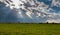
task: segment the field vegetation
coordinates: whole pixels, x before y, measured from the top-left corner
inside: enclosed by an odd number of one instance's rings
[[[60,35],[60,24],[58,23],[59,24],[55,23],[37,23],[39,24],[35,23],[0,23],[0,35]]]

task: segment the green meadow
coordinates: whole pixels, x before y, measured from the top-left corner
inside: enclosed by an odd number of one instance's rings
[[[12,23],[11,24],[9,23],[10,24],[6,23],[1,23],[0,26],[0,35],[60,35],[60,24],[38,24],[34,23],[36,24],[30,23],[32,24],[28,23],[30,24],[26,23],[22,23],[18,24],[20,23],[14,23],[16,24]]]

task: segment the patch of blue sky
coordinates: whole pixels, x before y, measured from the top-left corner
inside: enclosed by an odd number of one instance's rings
[[[54,7],[50,7],[54,10],[55,10],[56,14],[57,13],[60,11],[60,7],[52,6]]]
[[[53,1],[49,0],[38,0],[39,2],[43,2],[48,5],[51,5],[51,2]]]

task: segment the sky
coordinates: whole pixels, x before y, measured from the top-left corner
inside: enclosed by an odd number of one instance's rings
[[[0,22],[51,22],[60,23],[60,0],[0,0]]]

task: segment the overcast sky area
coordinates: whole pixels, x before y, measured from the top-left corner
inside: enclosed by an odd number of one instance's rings
[[[60,0],[0,0],[0,22],[51,22],[60,23]]]

